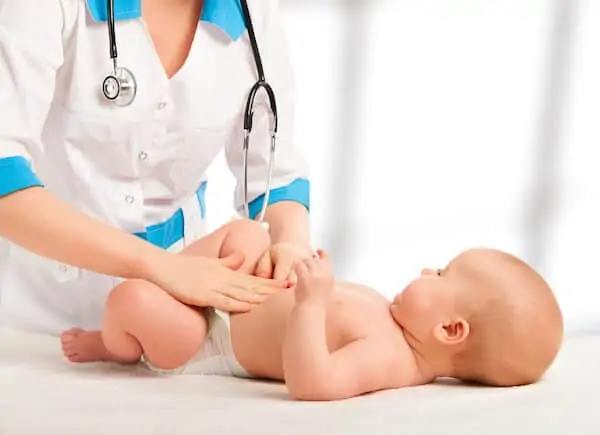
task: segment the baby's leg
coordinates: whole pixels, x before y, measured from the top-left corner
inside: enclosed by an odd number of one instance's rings
[[[207,330],[207,322],[199,310],[191,308],[181,303],[153,284],[139,280],[129,280],[114,288],[108,298],[105,311],[103,331],[85,331],[81,329],[72,329],[63,333],[61,337],[64,355],[72,362],[85,362],[106,360],[124,363],[137,362],[143,354],[155,366],[166,369],[180,366],[194,356],[203,343]],[[253,273],[260,257],[270,245],[269,234],[256,222],[242,219],[231,222],[192,244],[182,251],[181,255],[193,255],[214,258],[224,257],[236,252],[241,252],[244,256],[244,262],[240,268],[240,272]]]
[[[207,332],[207,321],[200,311],[191,308],[181,303],[153,284],[139,280],[129,280],[114,288],[107,300],[103,327],[103,331],[86,331],[75,329],[63,333],[61,338],[65,356],[73,362],[110,361],[122,363],[137,363],[142,355],[156,367],[164,369],[174,369],[184,364],[196,355],[203,343]]]
[[[250,274],[254,273],[257,263],[261,257],[269,247],[271,242],[269,234],[258,222],[246,219],[241,219],[230,222],[203,238],[195,242],[181,252],[185,255],[201,256],[211,258],[221,258],[240,251],[244,256],[244,262],[238,271]]]

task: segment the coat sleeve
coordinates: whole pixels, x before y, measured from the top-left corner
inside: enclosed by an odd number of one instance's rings
[[[59,0],[8,0],[0,3],[0,197],[30,187],[43,185],[36,174],[32,162],[44,151],[40,140],[42,131],[55,90],[55,75],[63,60],[62,35],[63,21],[63,10]]]
[[[268,204],[284,201],[295,201],[310,209],[310,193],[309,170],[307,161],[295,142],[294,133],[294,108],[295,104],[294,83],[289,51],[277,0],[257,0],[250,3],[251,11],[266,78],[273,88],[276,97],[278,113],[278,127],[277,144],[274,159],[274,167]],[[253,125],[248,157],[248,192],[250,217],[253,218],[262,210],[269,162],[270,140],[269,115],[267,100],[262,91],[257,95]],[[236,130],[230,137],[225,149],[226,160],[236,179],[234,206],[237,212],[242,213],[244,204],[243,175],[243,125],[236,123]]]

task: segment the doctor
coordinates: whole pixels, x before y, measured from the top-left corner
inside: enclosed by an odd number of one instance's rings
[[[309,187],[306,165],[294,145],[293,82],[277,0],[247,0],[252,23],[247,26],[241,0],[114,0],[114,38],[109,39],[110,13],[106,0],[1,0],[0,5],[0,240],[0,278],[0,323],[4,325],[52,333],[75,326],[98,329],[106,295],[123,278],[140,278],[157,284],[185,303],[243,312],[284,286],[295,260],[310,255],[308,223]],[[248,30],[253,30],[267,81],[271,84],[277,101],[278,125],[274,169],[265,220],[269,224],[273,245],[260,262],[255,278],[234,271],[241,258],[230,258],[217,261],[176,255],[184,246],[205,234],[205,208],[206,170],[222,148],[236,180],[235,208],[244,211],[244,113],[247,96],[259,77]],[[258,93],[254,105],[253,125],[248,157],[248,212],[253,219],[262,209],[268,165],[272,124],[266,93]],[[105,78],[115,75],[120,79],[121,95],[115,99],[115,83]]]

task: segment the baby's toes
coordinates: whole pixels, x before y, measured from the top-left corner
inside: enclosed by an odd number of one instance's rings
[[[76,340],[83,331],[78,328],[74,328],[69,330],[62,333],[60,337],[61,345],[64,354],[66,357],[68,353],[70,354],[75,346]]]
[[[76,348],[69,344],[67,344],[62,346],[62,352],[65,358],[66,358],[70,361],[71,361],[76,357],[78,353]]]
[[[63,344],[72,342],[79,335],[84,332],[81,328],[73,328],[63,332],[60,337],[61,341]]]

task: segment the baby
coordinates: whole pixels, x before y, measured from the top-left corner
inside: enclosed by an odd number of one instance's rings
[[[335,281],[327,255],[318,250],[317,256],[296,265],[297,284],[294,288],[281,291],[247,313],[231,314],[186,306],[149,282],[134,280],[126,281],[114,288],[108,298],[102,331],[68,330],[61,337],[64,355],[72,362],[109,361],[127,364],[141,361],[159,371],[265,378],[284,381],[291,397],[300,400],[340,400],[379,390],[426,384],[442,376],[494,386],[515,386],[533,383],[541,378],[555,358],[562,342],[563,325],[561,312],[548,285],[534,270],[513,256],[491,249],[473,249],[460,254],[442,270],[426,270],[390,302],[379,293],[364,286]],[[245,255],[244,272],[252,273],[258,259],[270,243],[268,233],[255,222],[238,219],[188,247],[182,254],[219,258],[240,250]]]

